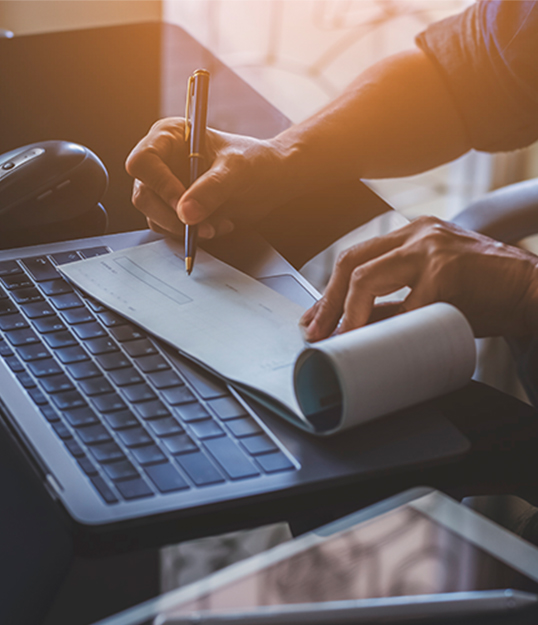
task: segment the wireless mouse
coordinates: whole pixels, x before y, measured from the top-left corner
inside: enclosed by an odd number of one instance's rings
[[[0,156],[0,229],[3,234],[42,227],[50,227],[80,218],[98,205],[107,187],[108,175],[105,167],[99,158],[86,147],[68,141],[43,141],[18,148]]]

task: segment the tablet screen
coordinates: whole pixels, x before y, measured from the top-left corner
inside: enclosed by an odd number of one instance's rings
[[[477,590],[489,590],[509,588],[538,593],[538,584],[413,508],[405,505],[372,520],[336,534],[323,542],[230,583],[205,593],[201,592],[197,598],[174,608],[173,613],[177,615],[201,610],[214,611],[272,605],[360,599]]]

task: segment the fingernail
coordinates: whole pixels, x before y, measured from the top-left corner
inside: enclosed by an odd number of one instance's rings
[[[316,341],[319,334],[319,330],[318,325],[314,319],[308,325],[304,327],[304,335],[306,340],[310,342]]]
[[[182,221],[190,223],[199,219],[204,216],[202,205],[197,201],[193,199],[187,199],[185,200],[180,200],[177,206],[176,212]]]
[[[204,223],[199,225],[198,230],[198,236],[201,238],[208,239],[212,239],[215,235],[215,228],[211,225],[207,223]]]

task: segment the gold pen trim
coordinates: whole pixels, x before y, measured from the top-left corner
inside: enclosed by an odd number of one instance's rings
[[[193,257],[189,256],[188,256],[186,257],[185,258],[185,267],[187,275],[190,275],[192,271],[193,265]]]

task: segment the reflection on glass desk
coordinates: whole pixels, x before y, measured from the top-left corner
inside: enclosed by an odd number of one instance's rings
[[[216,573],[203,580],[167,594],[158,599],[105,621],[102,625],[183,625],[189,623],[241,623],[303,623],[300,610],[309,611],[318,623],[384,622],[408,622],[411,617],[498,614],[514,611],[510,618],[538,610],[538,550],[438,492],[423,488],[408,491],[370,508]],[[345,609],[356,611],[354,621],[342,616]],[[278,619],[278,610],[286,614]],[[319,617],[326,611],[326,619]]]

